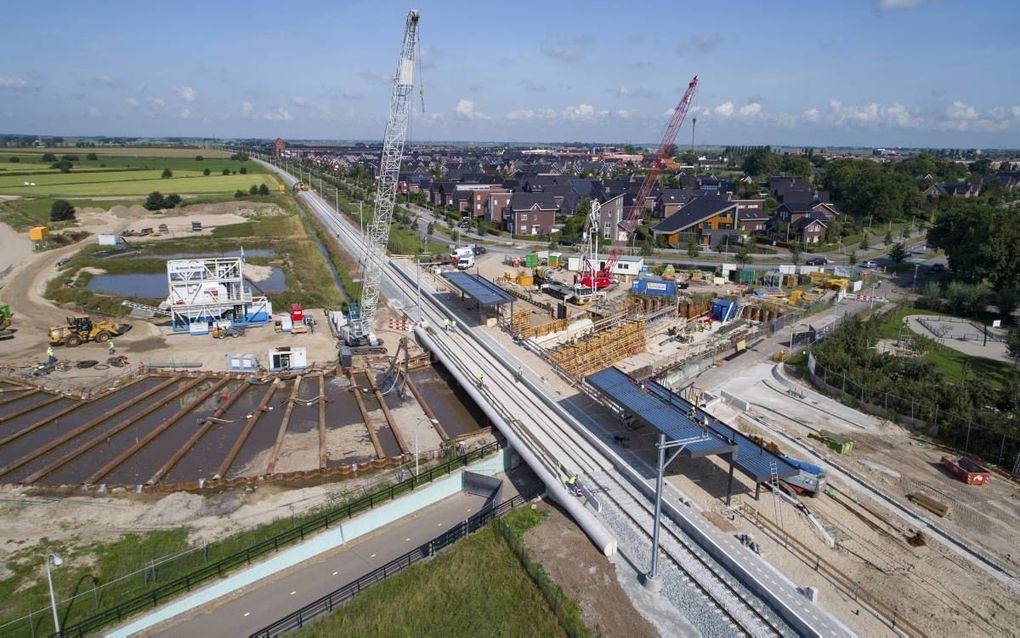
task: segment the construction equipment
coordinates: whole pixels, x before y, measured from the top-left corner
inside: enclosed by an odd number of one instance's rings
[[[411,10],[407,15],[401,50],[394,79],[388,119],[385,131],[375,198],[374,214],[366,229],[367,234],[360,303],[350,305],[349,321],[343,336],[348,345],[356,346],[367,343],[374,346],[378,343],[374,331],[374,323],[379,300],[381,279],[387,259],[386,251],[397,191],[400,167],[407,134],[414,77],[414,68],[417,50],[419,13]]]
[[[675,147],[673,143],[690,107],[700,78],[695,74],[681,100],[675,109],[663,135],[659,147],[627,217],[627,227],[623,232],[613,229],[613,247],[602,269],[595,269],[596,263],[589,263],[592,268],[588,273],[582,273],[580,285],[592,289],[597,289],[600,283],[607,287],[611,281],[612,275],[631,231],[642,218],[645,208],[645,201],[651,193],[666,162],[668,152]]]
[[[120,336],[131,327],[125,324],[118,324],[110,319],[95,321],[88,317],[66,317],[67,325],[49,328],[49,342],[51,346],[63,345],[69,347],[75,347],[87,342],[95,342],[104,343],[115,337]]]
[[[210,331],[211,336],[216,339],[229,338],[244,336],[245,332],[244,328],[231,326],[232,327],[221,327],[215,324]]]
[[[4,340],[13,338],[15,334],[15,331],[9,328],[11,327],[13,314],[9,305],[5,304],[0,306],[0,340]]]

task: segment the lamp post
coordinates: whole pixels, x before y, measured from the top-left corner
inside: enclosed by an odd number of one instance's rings
[[[59,634],[60,630],[59,619],[55,597],[51,574],[50,564],[52,560],[54,568],[62,565],[63,561],[61,557],[54,553],[49,553],[46,557],[45,567],[49,590],[55,633]]]

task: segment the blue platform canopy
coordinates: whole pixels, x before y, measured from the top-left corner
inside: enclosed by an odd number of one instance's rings
[[[500,288],[494,283],[479,275],[457,271],[443,273],[443,277],[463,293],[469,296],[483,306],[496,306],[511,303],[514,299],[510,294]]]

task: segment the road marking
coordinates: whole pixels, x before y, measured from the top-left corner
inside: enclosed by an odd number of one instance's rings
[[[406,537],[405,542],[410,542],[411,539],[409,538],[407,538]]]
[[[250,612],[245,612],[243,615],[243,617],[248,617],[250,614]]]
[[[291,597],[292,596],[296,594],[296,590],[291,592],[290,593]]]
[[[375,555],[374,553],[370,555],[370,558],[374,558],[376,557],[376,553]]]
[[[337,571],[335,571],[331,574],[334,576],[338,575],[340,573]]]

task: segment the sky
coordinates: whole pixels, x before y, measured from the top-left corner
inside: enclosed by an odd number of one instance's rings
[[[0,44],[0,133],[78,136],[95,135],[247,137],[336,140],[381,140],[407,10],[419,9],[422,100],[416,99],[409,140],[656,143],[693,74],[700,75],[699,92],[677,143],[689,145],[696,116],[695,144],[1020,148],[1020,4],[1014,0],[908,0],[693,2],[686,1],[424,2],[405,7],[396,2],[315,0],[286,5],[270,1],[137,3],[59,1],[8,3]]]

